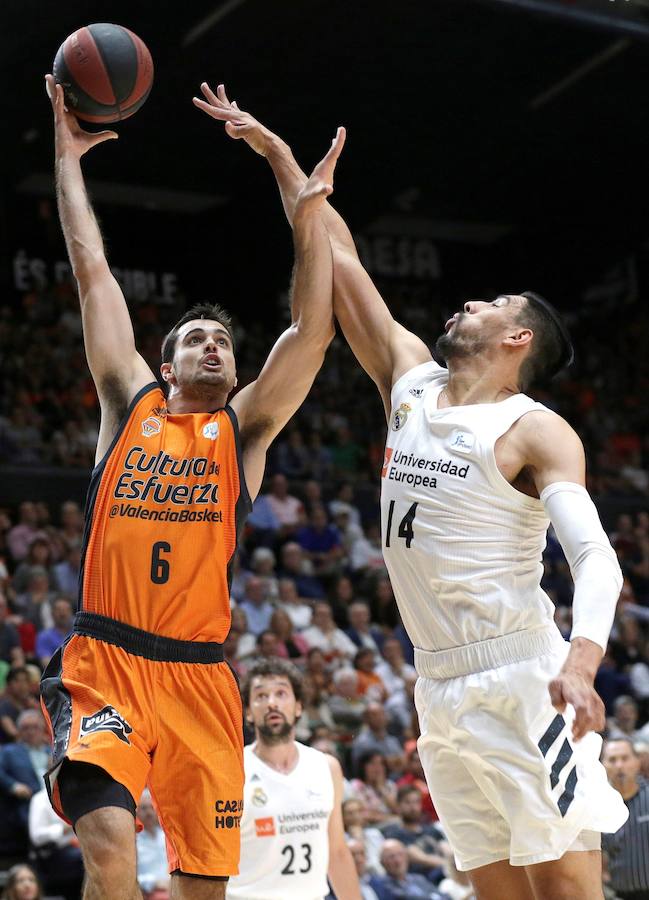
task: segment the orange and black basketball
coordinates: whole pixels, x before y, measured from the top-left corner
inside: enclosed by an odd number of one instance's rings
[[[54,60],[53,73],[55,80],[63,85],[66,105],[80,120],[97,123],[115,123],[132,115],[143,105],[151,89],[153,78],[153,62],[149,50],[141,39],[125,27],[107,23],[96,23],[79,29],[67,37],[59,49]]]

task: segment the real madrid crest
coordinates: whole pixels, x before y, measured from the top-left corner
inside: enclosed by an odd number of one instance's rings
[[[399,407],[395,412],[392,419],[392,424],[391,426],[392,430],[397,431],[401,429],[406,422],[408,415],[412,409],[411,405],[407,403],[401,403]]]
[[[251,801],[254,806],[259,807],[264,806],[268,802],[268,798],[262,787],[256,787],[253,792],[252,796]]]

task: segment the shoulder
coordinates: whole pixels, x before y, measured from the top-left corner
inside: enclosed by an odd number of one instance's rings
[[[512,433],[525,449],[535,457],[554,456],[558,453],[575,452],[583,453],[583,445],[578,435],[565,419],[549,409],[533,409],[515,422],[511,429]]]

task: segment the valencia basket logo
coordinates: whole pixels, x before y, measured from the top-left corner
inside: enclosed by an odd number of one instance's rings
[[[100,710],[89,716],[82,717],[79,735],[79,740],[87,735],[95,732],[106,731],[112,732],[118,739],[125,743],[131,745],[127,735],[132,734],[132,728],[120,714],[111,705],[106,705]]]

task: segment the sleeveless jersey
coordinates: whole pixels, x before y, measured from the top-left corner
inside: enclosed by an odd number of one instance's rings
[[[448,381],[448,371],[431,361],[406,372],[395,384],[392,391],[392,407],[382,473],[381,508],[384,556],[403,623],[415,647],[430,651],[444,650],[552,622],[555,607],[540,586],[543,553],[549,521],[540,500],[524,495],[508,483],[497,467],[494,450],[495,443],[520,417],[532,410],[548,410],[522,393],[497,403],[477,404],[438,409],[438,397]]]
[[[302,900],[320,900],[329,894],[327,875],[329,854],[328,833],[329,818],[334,806],[334,786],[326,755],[296,741],[299,754],[297,766],[288,774],[281,773],[270,767],[257,757],[251,745],[244,747],[244,809],[241,821],[241,856],[238,876],[231,877],[226,890],[227,900],[286,900],[293,897]]]
[[[179,640],[223,642],[230,628],[229,567],[237,544],[238,534],[251,507],[244,479],[236,416],[229,406],[211,413],[169,414],[163,393],[155,382],[143,388],[133,400],[103,460],[93,470],[88,496],[81,575],[81,608],[154,633]]]

